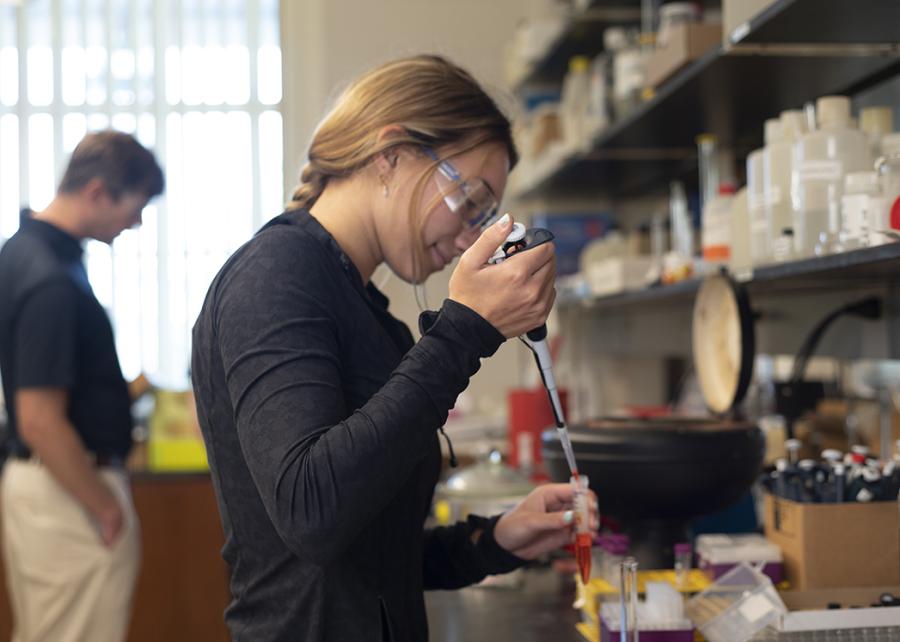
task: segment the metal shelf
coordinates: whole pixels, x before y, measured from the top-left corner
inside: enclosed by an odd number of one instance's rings
[[[603,33],[608,27],[640,23],[639,2],[629,6],[609,6],[605,3],[595,2],[590,7],[572,17],[564,32],[550,44],[544,56],[527,71],[519,81],[514,84],[513,90],[519,94],[529,87],[547,85],[558,86],[568,67],[568,62],[571,57],[581,55],[592,57],[603,51]],[[628,5],[624,1],[615,4]]]
[[[752,294],[758,295],[788,290],[853,289],[900,280],[900,242],[881,246],[763,267],[754,271],[751,278],[742,281]],[[692,302],[702,280],[694,278],[667,286],[658,286],[601,297],[561,299],[561,304],[570,306],[577,305],[590,308],[603,309],[657,305],[661,303]]]
[[[892,0],[778,0],[750,20],[750,32],[740,40],[744,43],[775,43],[864,44],[893,43],[897,42],[900,19],[900,3]]]
[[[784,109],[794,108],[825,94],[854,94],[900,72],[900,44],[855,47],[843,42],[836,47],[786,46],[777,42],[780,33],[789,33],[805,18],[817,24],[813,16],[831,9],[835,12],[824,24],[861,11],[859,0],[781,0],[755,18],[739,46],[719,46],[663,83],[651,99],[636,106],[594,137],[586,151],[570,154],[537,178],[517,181],[515,197],[577,192],[603,193],[612,197],[664,192],[669,180],[696,173],[695,135],[705,132],[715,133],[723,145],[732,148],[739,159],[761,145],[764,119],[776,116]],[[895,29],[900,22],[900,2],[865,0],[864,5],[890,5],[874,12],[875,17],[897,17],[890,25],[869,25],[879,41],[893,27],[895,44],[899,39]],[[846,18],[854,31],[859,29],[858,20]],[[813,28],[809,27],[799,35],[805,36]]]

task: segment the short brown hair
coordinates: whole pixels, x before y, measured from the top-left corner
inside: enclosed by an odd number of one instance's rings
[[[87,134],[79,143],[74,150],[58,188],[59,193],[73,193],[81,189],[92,179],[97,178],[101,179],[112,197],[117,200],[123,192],[137,192],[151,198],[161,193],[164,188],[164,179],[162,171],[153,154],[139,143],[129,134],[112,130],[106,130]]]

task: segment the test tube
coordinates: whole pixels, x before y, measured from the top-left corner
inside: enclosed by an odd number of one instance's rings
[[[569,479],[574,488],[574,512],[576,543],[576,556],[582,580],[585,584],[589,582],[591,566],[591,547],[593,538],[590,529],[590,497],[588,492],[589,482],[588,475],[581,475]]]
[[[620,587],[621,605],[620,630],[620,642],[639,642],[637,615],[637,575],[638,563],[634,558],[628,557],[620,563],[619,569],[620,573],[619,583]]]
[[[687,584],[690,571],[692,567],[692,548],[690,543],[683,542],[674,544],[674,563],[676,582],[677,587],[684,588]]]

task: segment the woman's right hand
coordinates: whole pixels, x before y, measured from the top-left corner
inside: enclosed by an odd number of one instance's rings
[[[491,265],[487,262],[512,230],[513,219],[507,214],[485,230],[470,248],[462,254],[449,282],[449,298],[474,310],[506,337],[510,338],[521,335],[545,323],[555,299],[555,250],[552,243],[546,243],[525,252],[515,254],[500,264]]]

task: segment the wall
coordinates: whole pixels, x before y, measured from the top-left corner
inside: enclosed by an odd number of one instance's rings
[[[306,147],[316,125],[340,90],[360,73],[379,63],[393,58],[420,53],[437,53],[445,55],[470,71],[494,93],[503,105],[512,105],[512,97],[503,93],[502,71],[503,49],[511,39],[517,22],[527,14],[534,0],[458,0],[454,2],[431,0],[306,0],[282,2],[282,43],[284,58],[285,188],[288,195],[304,162]],[[495,357],[485,362],[469,389],[475,398],[468,400],[486,414],[503,412],[505,389],[517,384],[524,368],[529,375],[534,366],[515,342],[508,342]],[[392,277],[383,290],[391,300],[391,311],[415,329],[418,312],[412,287]],[[449,270],[430,279],[427,285],[428,301],[435,308],[446,296]],[[373,281],[378,284],[385,272],[379,271]]]

